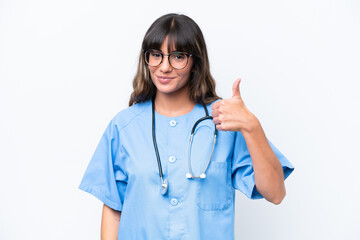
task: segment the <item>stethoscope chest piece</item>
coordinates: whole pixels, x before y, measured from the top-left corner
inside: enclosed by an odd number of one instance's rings
[[[161,194],[164,195],[167,193],[168,187],[168,183],[166,178],[165,177],[161,185]]]

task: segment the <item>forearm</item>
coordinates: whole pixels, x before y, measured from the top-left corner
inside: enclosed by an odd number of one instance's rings
[[[254,172],[255,184],[256,188],[265,199],[275,204],[279,204],[285,196],[284,174],[279,160],[270,145],[267,139],[259,121],[254,114],[249,111],[241,98],[239,86],[241,79],[239,78],[233,83],[233,94],[232,98],[218,101],[212,104],[212,110],[213,121],[216,125],[216,129],[223,131],[240,131],[244,137],[248,150],[252,160]]]
[[[271,147],[261,126],[260,122],[256,119],[253,119],[252,127],[247,130],[242,131],[249,152],[253,163],[254,175],[256,188],[263,197],[267,200],[275,204],[279,204],[285,196],[286,192],[284,182],[284,176],[282,167],[279,160],[274,152]]]
[[[121,212],[112,209],[106,205],[104,203],[103,208],[102,214],[101,231],[101,240],[117,240],[118,238],[118,230],[121,216]]]

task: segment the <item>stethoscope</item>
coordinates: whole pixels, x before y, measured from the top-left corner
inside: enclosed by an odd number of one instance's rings
[[[217,133],[216,125],[215,128],[214,133],[214,137],[212,149],[210,157],[205,167],[202,172],[199,176],[194,176],[191,165],[191,148],[193,140],[194,134],[196,128],[199,123],[205,120],[211,120],[214,118],[211,116],[209,116],[208,111],[205,105],[203,104],[202,103],[206,116],[201,118],[197,120],[192,129],[189,144],[188,165],[189,171],[186,175],[186,178],[191,179],[202,179],[206,178],[206,174],[205,173],[210,163],[213,153],[216,141]],[[154,149],[156,154],[159,172],[161,183],[161,194],[164,195],[167,193],[168,187],[168,182],[166,178],[165,179],[163,175],[162,168],[159,153],[157,146],[155,132],[155,110],[154,97],[152,100],[152,133]]]

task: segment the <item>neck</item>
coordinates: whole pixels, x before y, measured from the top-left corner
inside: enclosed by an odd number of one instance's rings
[[[157,92],[155,99],[155,109],[159,114],[164,115],[168,117],[174,117],[183,115],[189,113],[194,107],[196,103],[190,100],[189,96],[188,96],[187,92],[178,94],[165,94]]]

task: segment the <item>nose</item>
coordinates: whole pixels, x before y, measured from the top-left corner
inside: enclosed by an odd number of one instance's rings
[[[164,55],[163,58],[163,60],[159,67],[162,72],[168,72],[172,70],[172,66],[171,66],[169,61],[169,57],[168,55]]]

